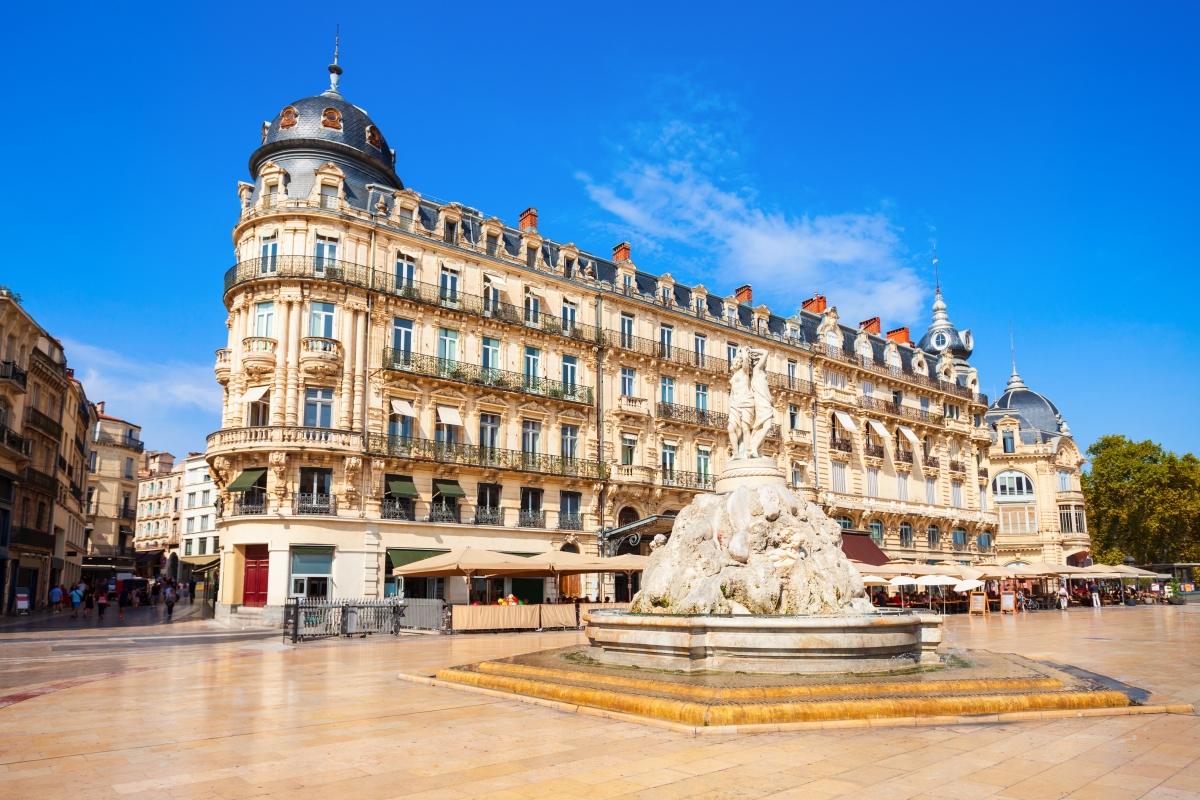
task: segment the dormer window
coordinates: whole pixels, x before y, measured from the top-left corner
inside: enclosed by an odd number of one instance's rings
[[[320,208],[327,210],[339,210],[339,205],[338,186],[323,183],[320,187]]]
[[[528,247],[526,250],[526,259],[527,267],[531,269],[536,268],[537,258],[537,247]]]
[[[633,285],[632,276],[627,274],[623,276],[623,284],[624,292],[627,296],[632,294],[632,287]]]
[[[670,306],[671,300],[672,290],[670,286],[663,286],[660,290],[660,294],[662,301],[665,306]]]
[[[458,232],[458,222],[451,220],[446,220],[444,227],[444,242],[451,244],[456,244]]]
[[[1015,453],[1015,444],[1014,435],[1011,430],[1007,430],[1002,433],[1003,451],[1005,453]]]
[[[366,130],[366,143],[377,150],[382,149],[382,136],[379,130],[373,125],[369,125]]]
[[[268,209],[276,207],[278,196],[278,183],[270,183],[263,186],[263,207]]]
[[[328,128],[338,130],[342,130],[342,113],[335,108],[327,108],[322,113],[322,126]]]
[[[281,130],[286,130],[295,126],[298,116],[295,107],[289,106],[282,111],[280,117],[280,126]]]
[[[934,338],[934,346],[939,349],[945,348],[948,342],[948,338],[944,332],[938,332]]]

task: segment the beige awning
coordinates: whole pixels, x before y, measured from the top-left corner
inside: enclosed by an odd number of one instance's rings
[[[463,422],[459,414],[458,409],[452,406],[442,405],[436,405],[438,420],[444,424],[463,426]]]
[[[525,558],[491,551],[464,547],[433,557],[416,561],[394,569],[392,574],[401,576],[414,575],[433,577],[509,574],[528,570],[528,566]]]
[[[879,421],[869,417],[867,420],[868,425],[881,437],[885,440],[890,439],[890,434],[886,427]]]
[[[507,284],[505,278],[501,275],[491,272],[484,272],[484,276],[491,282],[494,287],[507,288]]]
[[[898,429],[902,435],[910,441],[914,446],[918,447],[922,446],[922,442],[909,427],[901,425]]]
[[[416,417],[415,410],[411,401],[401,398],[391,398],[390,405],[393,413],[409,417]]]
[[[269,390],[270,386],[257,386],[248,388],[242,395],[239,402],[242,403],[258,402]]]
[[[857,426],[853,419],[845,412],[839,410],[835,410],[834,415],[842,426],[849,431],[857,434],[859,431]]]

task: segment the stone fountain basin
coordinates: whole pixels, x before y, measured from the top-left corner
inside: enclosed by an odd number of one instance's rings
[[[584,615],[591,659],[604,664],[690,672],[709,671],[790,674],[832,673],[877,673],[941,664],[936,652],[941,640],[941,615],[917,610],[825,615],[706,615],[632,614],[620,611],[598,610]]]

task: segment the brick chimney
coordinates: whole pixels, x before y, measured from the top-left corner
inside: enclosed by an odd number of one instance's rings
[[[902,344],[912,346],[909,328],[905,326],[887,332],[887,339]]]
[[[618,263],[631,260],[631,248],[629,242],[622,242],[613,248],[613,262]]]
[[[736,301],[740,304],[752,304],[752,290],[751,285],[747,284],[739,287],[735,291],[735,295]]]
[[[817,314],[824,314],[827,305],[826,297],[814,292],[813,298],[803,301],[801,305],[802,310],[808,311]]]
[[[875,317],[870,319],[860,322],[859,328],[867,333],[879,335],[881,332],[881,321],[880,317]]]
[[[97,412],[103,415],[105,408],[105,401],[101,401],[96,404]]]
[[[523,232],[530,231],[536,231],[538,219],[536,208],[530,207],[521,213],[519,220],[519,230]]]

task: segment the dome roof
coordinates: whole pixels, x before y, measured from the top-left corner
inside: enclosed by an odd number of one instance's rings
[[[954,358],[968,359],[973,351],[973,338],[969,329],[959,332],[950,321],[946,311],[947,307],[943,299],[939,288],[936,294],[931,325],[918,342],[917,347],[928,352],[941,353],[948,350]]]
[[[1044,396],[1027,388],[1015,369],[1004,394],[989,407],[988,417],[994,420],[1008,415],[1019,420],[1021,429],[1031,429],[1053,433],[1070,433],[1055,404]]]

